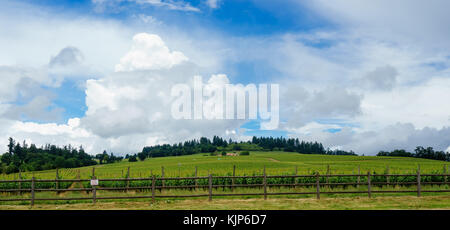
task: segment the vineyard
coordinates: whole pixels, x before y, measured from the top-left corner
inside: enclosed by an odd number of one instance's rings
[[[362,194],[382,196],[389,194],[437,194],[444,195],[450,192],[450,178],[448,165],[442,161],[412,158],[360,156],[335,156],[303,154],[279,152],[251,152],[250,156],[212,156],[205,154],[198,154],[190,156],[153,158],[133,163],[125,161],[117,163],[70,169],[63,169],[2,175],[0,179],[0,200],[2,204],[22,204],[36,201],[41,202],[90,202],[98,200],[129,199],[183,198],[220,197],[242,196],[250,198],[261,196],[294,196],[295,198],[317,196],[358,196]],[[98,179],[98,185],[90,185],[93,178]]]
[[[36,201],[52,202],[64,201],[68,202],[92,200],[94,204],[99,200],[115,200],[150,199],[154,202],[158,198],[193,198],[208,197],[210,202],[215,197],[248,196],[263,196],[265,200],[270,196],[297,195],[301,196],[314,195],[319,199],[321,195],[336,195],[345,194],[356,195],[367,194],[370,199],[374,193],[378,194],[399,193],[405,194],[416,193],[419,198],[422,193],[450,193],[448,178],[450,174],[421,174],[419,167],[416,175],[404,174],[389,174],[373,175],[369,172],[365,174],[321,175],[317,173],[313,175],[267,175],[264,167],[263,175],[241,176],[214,176],[210,174],[206,177],[193,176],[189,177],[157,177],[153,175],[151,178],[118,178],[96,179],[95,170],[93,170],[91,179],[37,179],[33,176],[31,180],[6,180],[0,181],[1,202],[29,202],[33,207]],[[67,192],[72,192],[69,197],[60,195]],[[98,196],[101,191],[103,196]]]
[[[154,158],[132,163],[124,161],[118,163],[71,169],[63,169],[2,175],[0,179],[0,202],[4,203],[33,201],[46,202],[89,202],[98,200],[121,199],[190,198],[221,196],[242,196],[246,197],[263,196],[292,195],[296,197],[321,196],[349,196],[374,193],[384,195],[389,193],[414,194],[426,193],[431,194],[445,194],[450,192],[450,177],[448,165],[441,161],[412,158],[355,156],[335,156],[282,153],[251,152],[250,156],[213,156],[198,154],[190,156]],[[99,184],[92,186],[90,181],[95,178]]]
[[[140,177],[161,176],[163,169],[166,177],[182,177],[194,175],[197,170],[197,176],[218,175],[228,175],[232,172],[234,166],[236,175],[261,175],[265,166],[267,174],[272,175],[313,174],[317,172],[324,174],[328,172],[334,174],[355,174],[359,172],[366,173],[370,170],[373,174],[394,173],[415,174],[419,164],[423,173],[441,173],[449,171],[447,162],[442,161],[402,157],[349,156],[339,156],[304,154],[281,152],[251,152],[250,156],[211,156],[207,154],[199,154],[184,156],[171,157],[149,158],[144,161],[133,162],[123,161],[116,163],[77,168],[58,170],[58,177],[62,179],[89,178],[92,174],[92,168],[95,167],[95,173],[98,178],[125,178],[130,167],[129,177]],[[38,179],[55,179],[57,170],[45,170],[47,171],[26,172],[0,175],[0,180],[29,179],[33,176]]]

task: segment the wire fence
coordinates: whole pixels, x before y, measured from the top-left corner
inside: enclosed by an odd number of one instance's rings
[[[38,179],[34,177],[30,179],[0,180],[0,193],[19,194],[30,193],[30,198],[6,198],[0,197],[0,202],[23,201],[29,201],[32,207],[36,201],[90,200],[95,203],[99,200],[128,199],[149,199],[153,201],[157,198],[182,198],[207,197],[211,201],[213,197],[226,196],[263,196],[266,200],[268,196],[279,195],[303,195],[308,194],[315,195],[318,200],[322,194],[366,194],[369,198],[375,193],[416,193],[419,198],[422,193],[431,192],[435,193],[450,192],[447,186],[442,189],[423,190],[422,185],[449,185],[448,178],[450,174],[445,173],[439,174],[421,174],[419,166],[416,174],[373,174],[369,172],[365,174],[322,174],[317,173],[312,175],[267,175],[265,167],[262,175],[244,176],[235,176],[235,167],[233,171],[233,176],[218,176],[210,174],[208,176],[176,177],[153,176],[145,178],[129,178],[129,170],[126,178],[106,178],[98,179],[95,175],[95,168],[93,168],[91,179],[60,179],[57,170],[55,179]],[[92,194],[88,197],[50,197],[40,198],[36,197],[36,192],[54,192],[58,194],[62,192],[76,192],[84,191]],[[97,191],[120,191],[127,192],[131,190],[140,190],[139,195],[127,196],[97,196]],[[270,187],[287,187],[296,188],[307,187],[311,191],[268,192]],[[373,186],[415,186],[415,190],[373,190]],[[365,191],[357,190],[333,191],[325,190],[324,186],[328,188],[339,186],[358,188],[362,185],[367,187]],[[235,193],[233,189],[241,187],[262,189],[258,192],[248,193]],[[156,194],[156,191],[175,190],[185,190],[187,194],[168,195]],[[81,188],[71,188],[72,183],[81,183],[85,185]],[[194,192],[207,191],[207,193],[191,194]],[[225,188],[229,189],[234,192],[226,193]],[[224,188],[222,194],[217,188]],[[408,178],[403,180],[397,178]],[[6,184],[11,186],[1,186]]]

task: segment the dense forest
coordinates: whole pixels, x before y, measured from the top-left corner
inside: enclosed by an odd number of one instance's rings
[[[378,156],[391,156],[406,157],[410,157],[421,158],[439,160],[446,161],[450,161],[450,153],[446,153],[443,151],[436,151],[431,147],[423,148],[425,147],[419,146],[415,149],[414,153],[408,152],[402,149],[400,150],[396,150],[389,152],[384,151],[380,151],[377,155]]]
[[[346,155],[357,155],[352,151],[349,152],[340,150],[334,150],[325,149],[321,143],[300,141],[299,139],[279,137],[253,137],[251,141],[242,141],[238,142],[231,139],[227,140],[217,136],[214,136],[212,140],[205,137],[171,145],[168,144],[151,146],[144,147],[140,153],[133,155],[127,155],[126,158],[130,161],[145,160],[146,158],[172,156],[189,155],[199,153],[210,153],[226,151],[238,151],[242,150],[251,151],[279,151],[294,152],[308,154]]]
[[[124,157],[117,157],[112,154],[108,155],[105,150],[102,154],[95,155],[95,157],[85,152],[82,146],[76,148],[70,145],[62,147],[62,148],[55,145],[46,144],[46,146],[38,147],[34,144],[28,145],[25,141],[21,144],[16,142],[13,138],[9,138],[8,148],[8,152],[1,155],[0,164],[0,172],[9,173],[13,173],[21,171],[36,171],[53,169],[58,168],[71,168],[87,166],[105,163],[111,163],[122,160]]]

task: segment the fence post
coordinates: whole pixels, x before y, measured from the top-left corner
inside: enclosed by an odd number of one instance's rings
[[[447,171],[447,167],[445,164],[443,167],[443,173],[445,174],[444,178],[444,182],[447,183],[447,175],[446,177]]]
[[[360,182],[360,176],[361,174],[360,165],[358,165],[358,169],[357,184],[357,188],[359,188],[360,184],[359,186]]]
[[[164,177],[164,166],[162,166],[161,169],[161,175],[162,181],[162,185],[161,192],[164,187],[165,185],[165,180],[163,179]]]
[[[319,172],[317,172],[316,175],[316,195],[317,199],[320,199],[320,181]]]
[[[294,188],[296,188],[298,183],[298,177],[295,177],[294,184],[295,182]],[[295,176],[299,175],[298,174],[298,166],[296,166],[295,169]]]
[[[78,169],[77,174],[77,179],[80,179],[80,169]]]
[[[55,188],[58,189],[59,189],[59,170],[60,169],[56,168],[56,176],[55,181],[56,179]],[[58,190],[56,193],[59,194]]]
[[[152,202],[156,201],[155,200],[155,182],[156,180],[155,175],[152,175]]]
[[[35,194],[35,178],[33,175],[32,179],[31,188],[31,206],[34,206]]]
[[[370,170],[367,175],[368,183],[368,197],[371,198],[371,177]]]
[[[233,171],[232,186],[232,191],[234,191],[235,180],[234,176],[235,178],[235,173],[236,167],[237,166],[233,165]]]
[[[213,175],[209,174],[209,201],[212,201],[212,176]]]
[[[128,165],[127,172],[127,176],[126,180],[127,180],[126,188],[126,192],[128,192],[129,184],[130,172],[130,168]]]
[[[22,195],[21,187],[22,189],[21,182],[22,178],[20,169],[19,172],[18,176],[19,178],[18,177],[19,181],[19,195]]]
[[[417,171],[417,196],[420,197],[421,195],[421,179],[420,170],[420,166],[419,164]]]
[[[326,178],[326,182],[328,185],[329,181],[330,167],[329,163],[327,166],[327,169],[326,176],[327,174]]]
[[[387,186],[391,185],[390,184],[390,175],[389,177],[390,172],[389,165],[385,166],[387,167],[386,170],[387,177],[386,175]]]
[[[267,200],[267,178],[266,171],[266,167],[264,166],[263,174],[264,176],[263,180],[264,190],[264,200]]]
[[[96,202],[96,187],[94,184],[92,187],[93,200],[93,204],[97,203]],[[95,180],[96,178],[94,175],[92,179]]]
[[[199,177],[198,176],[198,166],[195,166],[195,178]],[[195,179],[195,188],[197,191],[198,187],[198,181],[199,180]]]

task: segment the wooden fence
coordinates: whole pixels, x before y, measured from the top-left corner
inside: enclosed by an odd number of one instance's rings
[[[313,175],[275,175],[267,175],[264,167],[263,175],[247,176],[235,176],[235,166],[233,169],[233,176],[214,176],[210,174],[205,177],[196,176],[192,177],[157,177],[153,176],[146,178],[132,178],[128,177],[124,178],[96,179],[95,174],[95,168],[93,168],[93,174],[91,179],[59,179],[58,176],[54,179],[37,179],[33,177],[30,179],[6,180],[0,180],[0,183],[18,183],[18,189],[0,189],[0,193],[17,193],[21,194],[25,192],[31,194],[30,198],[12,198],[6,199],[0,198],[1,202],[20,201],[29,201],[32,207],[36,201],[80,200],[92,200],[93,204],[98,200],[125,199],[150,199],[153,201],[157,198],[177,198],[208,197],[210,202],[213,197],[224,196],[263,196],[265,200],[269,195],[301,195],[310,194],[315,195],[318,200],[321,194],[367,194],[369,198],[375,193],[408,193],[415,192],[419,198],[422,193],[431,192],[435,193],[442,192],[450,192],[450,189],[428,190],[423,190],[422,185],[446,185],[450,184],[446,179],[450,175],[445,172],[442,174],[421,174],[419,167],[416,174],[376,174],[374,175],[369,172],[365,174],[330,174],[328,169],[327,174],[321,175],[317,173]],[[60,183],[69,182],[92,182],[92,180],[98,180],[98,182],[113,181],[120,181],[126,183],[126,187],[99,187],[94,185],[89,188],[69,188],[65,189],[59,188]],[[91,197],[70,197],[36,198],[34,193],[44,191],[57,193],[71,191],[84,191],[93,193]],[[116,191],[143,190],[151,191],[150,195],[97,197],[97,190]],[[209,192],[205,194],[165,195],[156,195],[154,191],[167,189],[205,189]],[[254,193],[213,193],[213,189],[222,188],[228,188],[233,189],[237,187],[258,188],[262,188],[262,192]],[[315,188],[315,191],[307,192],[268,192],[269,187],[304,187]],[[414,185],[418,188],[414,190],[373,190],[372,186],[382,186],[385,185]],[[343,186],[349,186],[358,187],[361,185],[367,186],[367,190],[337,191],[321,191],[322,187]],[[258,178],[262,179],[262,183],[254,184],[235,184],[236,178]],[[190,180],[195,182],[194,185],[171,186],[164,183],[171,180]],[[266,182],[270,178],[293,178],[295,183],[289,184],[279,184]],[[354,177],[357,182],[352,182],[330,183],[328,179],[333,178],[348,177]],[[391,182],[390,177],[407,177],[414,176],[417,180],[414,182]],[[36,183],[48,182],[55,183],[55,189],[43,188],[36,188]],[[151,181],[151,186],[130,186],[130,181]],[[434,177],[443,177],[442,181],[424,182],[421,178],[427,176]],[[213,184],[213,179],[231,179],[231,184]],[[312,178],[316,182],[306,183],[298,183],[298,178]],[[376,182],[372,181],[373,176],[386,178],[386,182]],[[199,185],[197,180],[208,180],[207,185]],[[31,183],[31,188],[22,188],[22,183]],[[157,181],[161,181],[160,185],[156,187]],[[361,177],[367,179],[361,183]]]

